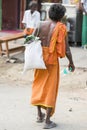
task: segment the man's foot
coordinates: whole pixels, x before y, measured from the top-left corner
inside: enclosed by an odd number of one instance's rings
[[[50,123],[45,123],[43,129],[49,129],[53,128],[57,126],[56,123],[55,123],[51,121]]]
[[[42,123],[43,122],[45,117],[45,113],[42,113],[41,118],[39,115],[37,118],[37,123]]]

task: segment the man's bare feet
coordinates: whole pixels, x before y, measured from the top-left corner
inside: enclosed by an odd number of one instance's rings
[[[43,129],[49,129],[53,128],[57,126],[56,123],[55,123],[51,121],[48,123],[45,122]]]
[[[42,113],[40,117],[39,115],[37,118],[37,123],[42,123],[43,122],[45,117],[45,113]]]

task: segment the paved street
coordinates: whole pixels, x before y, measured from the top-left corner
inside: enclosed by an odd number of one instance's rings
[[[23,64],[17,63],[12,64],[3,62],[3,58],[0,58],[0,85],[0,130],[42,130],[44,122],[40,124],[36,123],[37,114],[36,116],[36,108],[32,106],[31,106],[30,102],[31,92],[31,88],[33,77],[31,72],[23,78],[21,75],[20,71],[22,70],[23,66]],[[56,122],[58,126],[52,129],[57,130],[87,130],[87,87],[85,83],[83,83],[87,81],[87,50],[85,50],[80,47],[71,47],[73,58],[76,68],[76,72],[70,77],[71,76],[67,76],[63,77],[61,74],[62,80],[60,84],[61,84],[61,86],[59,90],[58,100],[57,101],[56,112],[52,118],[52,120]],[[65,57],[64,59],[60,59],[60,61],[61,67],[65,67],[68,63],[67,59]],[[23,52],[19,54],[12,55],[12,56],[17,58],[23,60]]]
[[[22,86],[21,88],[21,85],[16,86],[14,85],[10,86],[10,84],[8,84],[4,83],[0,84],[0,130],[42,130],[43,126],[43,123],[39,124],[40,123],[36,123],[36,108],[30,105],[30,101],[31,89],[31,85],[27,86]],[[87,130],[87,94],[87,90],[85,90],[85,92],[82,90],[76,91],[76,93],[73,89],[73,92],[71,91],[64,92],[64,90],[60,90],[58,99],[57,103],[56,112],[53,117],[52,120],[56,122],[59,125],[53,130]],[[86,97],[82,96],[80,98],[80,94],[83,95],[85,95]]]

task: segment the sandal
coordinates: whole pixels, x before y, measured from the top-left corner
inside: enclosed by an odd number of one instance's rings
[[[41,117],[37,117],[37,123],[42,123],[44,121],[45,115],[43,112]]]
[[[49,124],[45,123],[43,129],[49,129],[53,128],[57,126],[56,123],[55,123],[51,121]]]

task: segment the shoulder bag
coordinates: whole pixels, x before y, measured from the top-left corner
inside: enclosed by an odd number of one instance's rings
[[[41,43],[41,39],[40,41],[39,37],[35,36],[33,36],[34,37],[33,41],[32,39],[30,43],[30,40],[28,45],[28,40],[26,45],[25,43],[24,61],[24,68],[23,72],[24,72],[30,69],[46,69],[46,68],[43,58],[43,53]],[[38,31],[37,36],[39,32],[39,28]],[[32,38],[32,34],[31,36]]]

